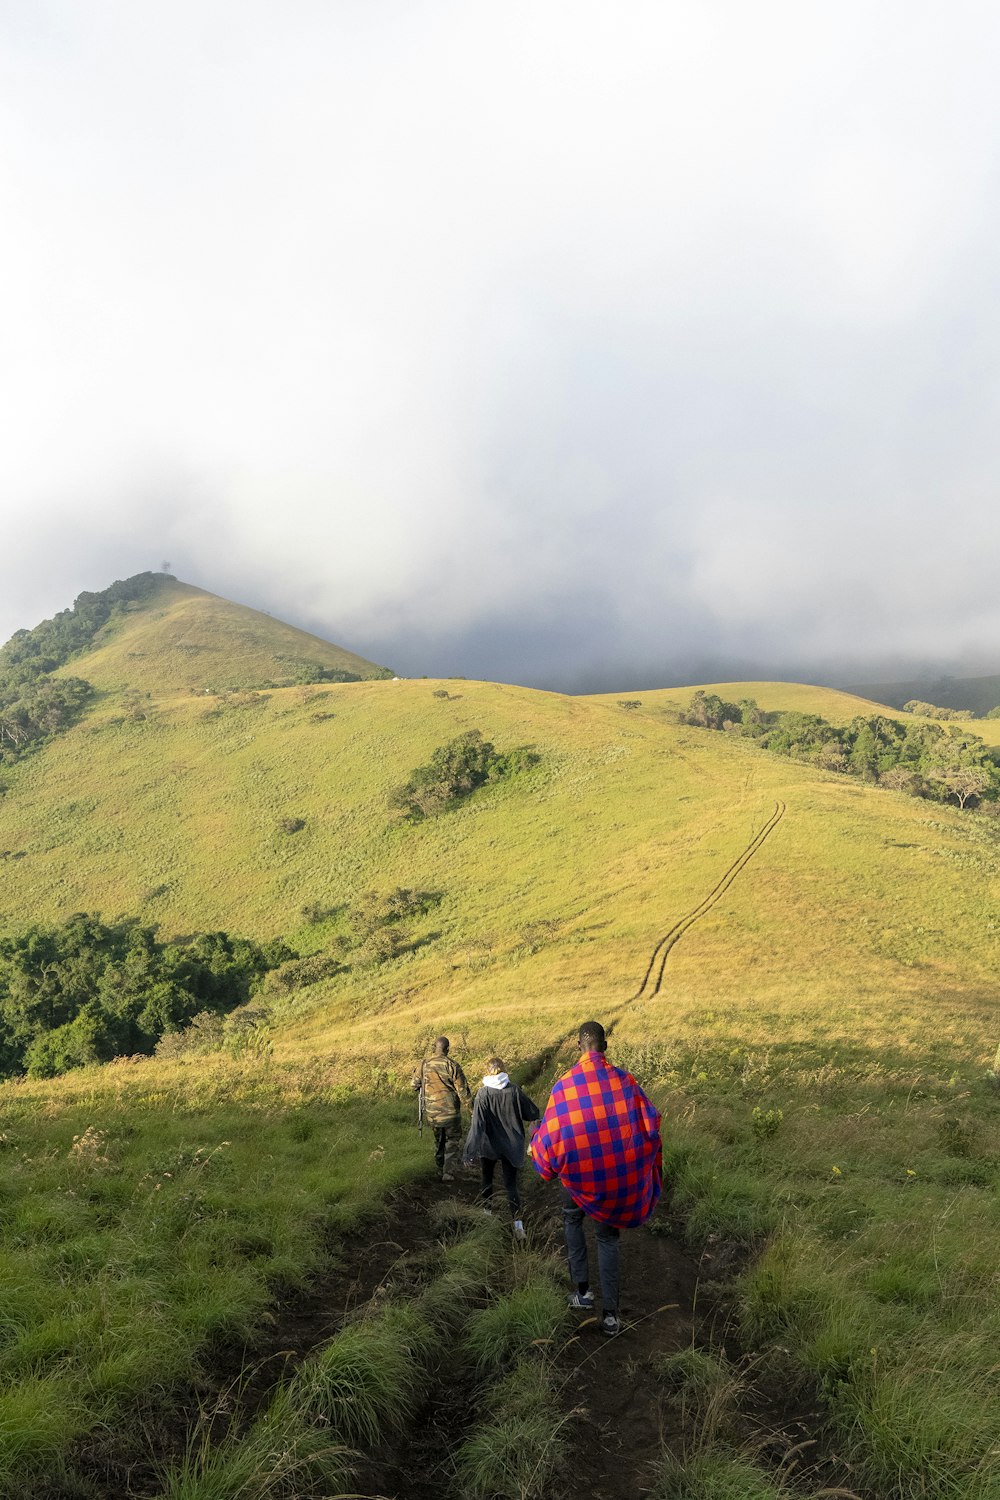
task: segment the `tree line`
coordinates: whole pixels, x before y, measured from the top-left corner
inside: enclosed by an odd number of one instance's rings
[[[163,575],[147,572],[116,582],[103,591],[81,593],[72,606],[33,628],[18,630],[0,650],[0,761],[13,761],[49,737],[70,727],[81,715],[94,693],[91,684],[78,677],[55,678],[50,674],[92,645],[99,631],[116,615],[150,595]]]
[[[49,1077],[75,1067],[130,1054],[151,1054],[162,1035],[184,1028],[199,1012],[225,1014],[248,1000],[271,970],[298,956],[281,940],[261,944],[222,932],[200,933],[182,941],[159,942],[154,928],[131,921],[104,923],[98,915],[75,914],[62,924],[34,924],[16,936],[0,937],[0,1076]]]
[[[680,715],[681,722],[704,728],[738,734],[775,753],[921,797],[965,807],[971,803],[992,803],[1000,799],[1000,771],[994,750],[970,732],[938,723],[903,723],[883,715],[858,716],[845,727],[835,726],[819,716],[795,711],[765,711],[751,698],[732,703],[700,690],[694,694],[687,712]]]

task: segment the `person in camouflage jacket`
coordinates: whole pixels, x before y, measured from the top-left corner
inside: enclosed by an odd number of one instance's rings
[[[471,1093],[461,1066],[449,1058],[450,1041],[442,1035],[435,1040],[433,1055],[422,1062],[420,1069],[413,1077],[412,1086],[421,1096],[422,1116],[433,1129],[435,1145],[435,1160],[439,1179],[446,1182],[454,1180],[454,1170],[458,1162],[461,1134],[460,1128],[462,1100],[471,1108]]]

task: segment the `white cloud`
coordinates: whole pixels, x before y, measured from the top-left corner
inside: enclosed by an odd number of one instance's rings
[[[992,68],[1000,21],[986,3],[820,7],[788,3],[509,4],[192,0],[145,4],[20,0],[0,20],[0,211],[18,229],[0,242],[3,557],[0,634],[123,572],[172,560],[183,577],[294,616],[418,671],[468,642],[468,673],[504,663],[484,647],[537,622],[539,671],[568,673],[593,658],[665,662],[750,649],[782,661],[859,649],[857,610],[865,612],[871,653],[964,649],[997,627],[987,594],[995,559],[997,182],[992,150],[1000,115]]]

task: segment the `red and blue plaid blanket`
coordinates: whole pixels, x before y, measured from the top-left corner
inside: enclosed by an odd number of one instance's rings
[[[556,1177],[591,1218],[622,1228],[636,1227],[650,1218],[661,1192],[662,1157],[659,1114],[630,1073],[609,1065],[602,1053],[590,1051],[554,1085],[547,1107],[529,1148],[535,1169],[546,1180]]]

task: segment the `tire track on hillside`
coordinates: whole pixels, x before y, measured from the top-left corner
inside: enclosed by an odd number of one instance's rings
[[[679,919],[657,942],[650,957],[642,982],[626,1004],[645,997],[652,997],[660,993],[670,953],[683,936],[699,921],[708,914],[755,856],[782,820],[787,810],[787,804],[778,800],[770,817],[737,858],[731,863],[715,886],[699,903]],[[655,982],[651,982],[655,971]]]

